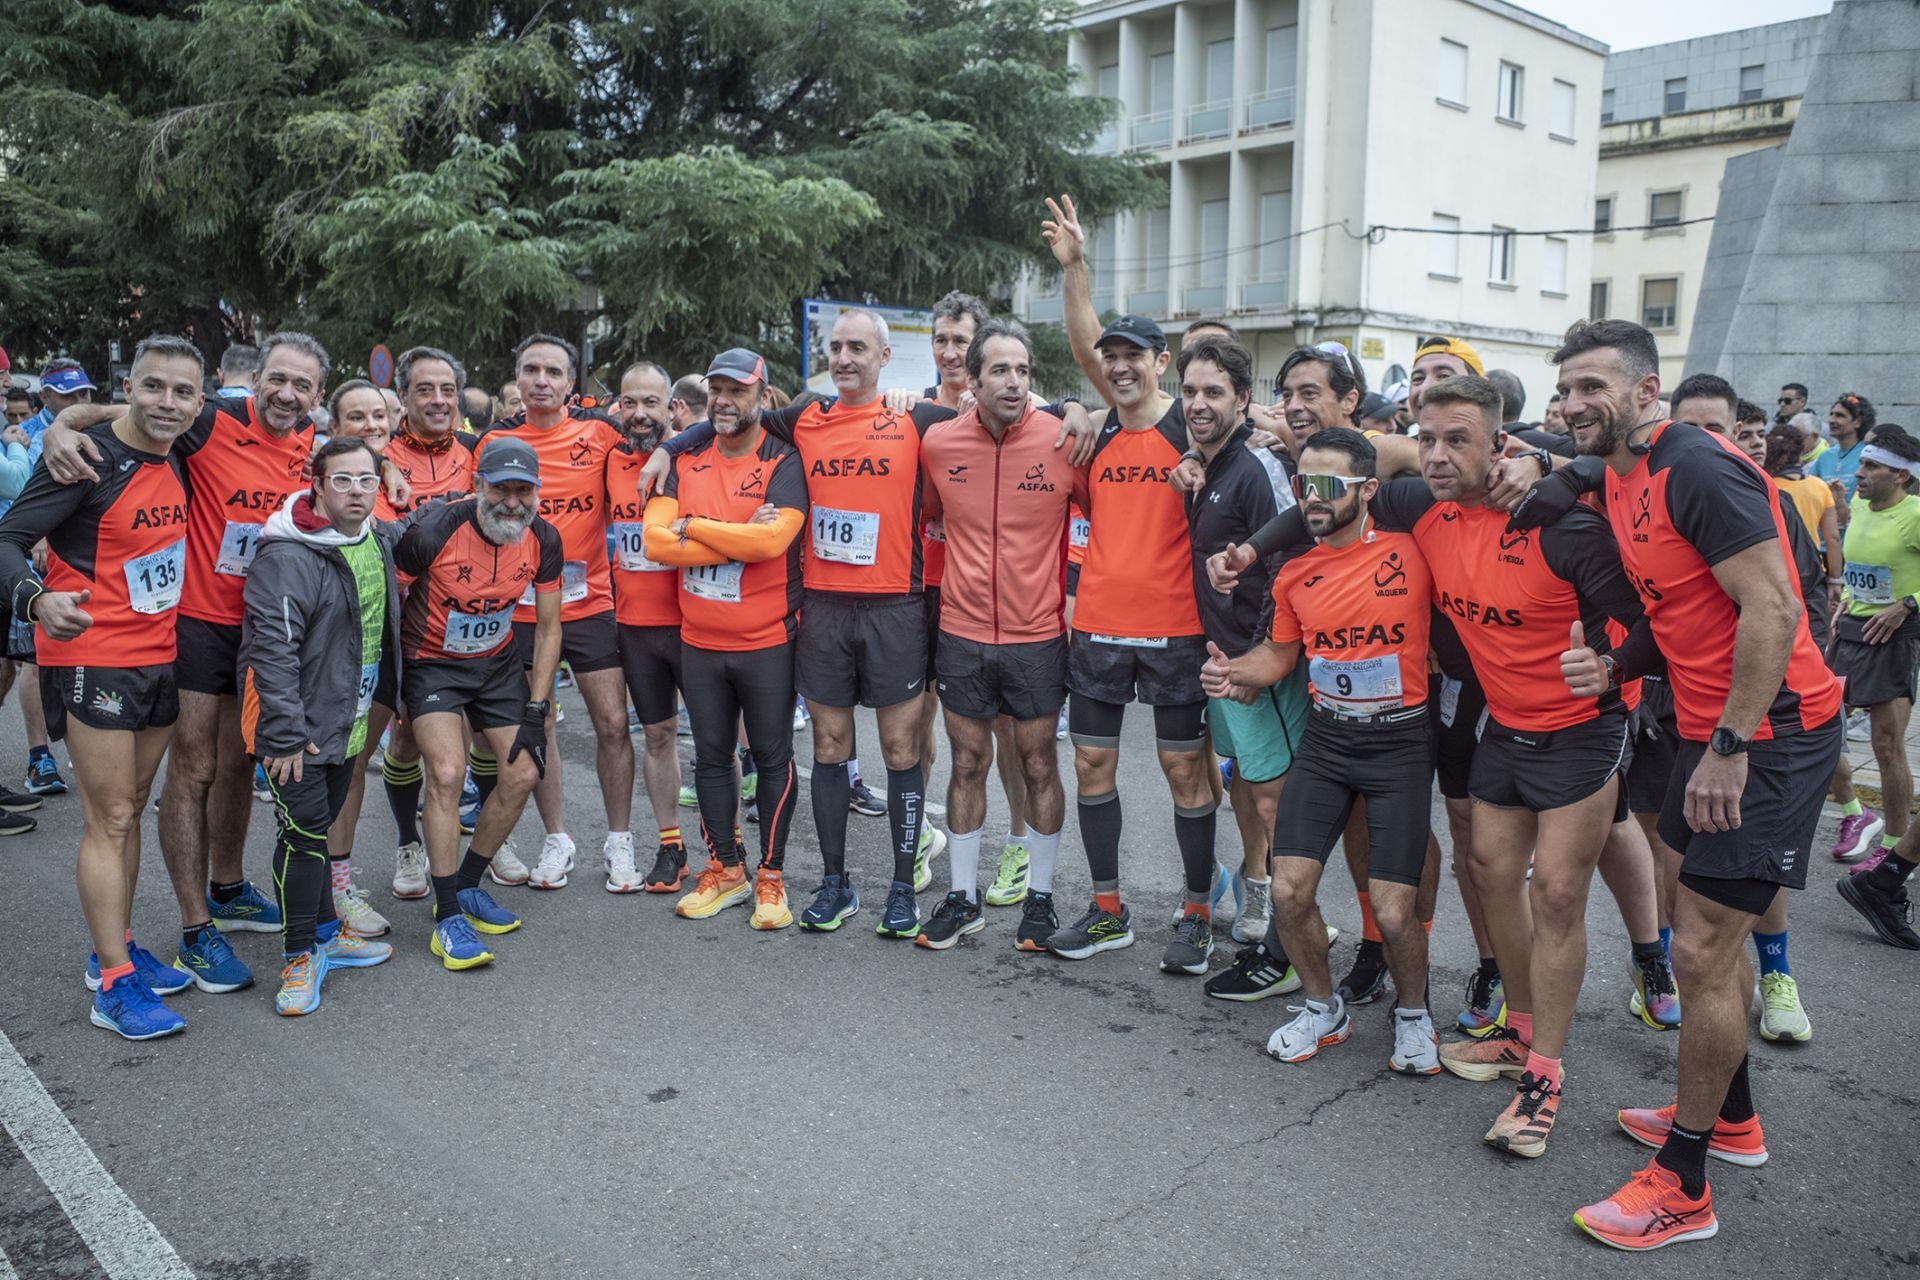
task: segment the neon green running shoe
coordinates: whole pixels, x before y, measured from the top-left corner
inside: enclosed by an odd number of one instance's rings
[[[931,823],[923,824],[917,848],[913,876],[913,889],[915,893],[926,890],[931,883],[932,875],[929,864],[931,859],[938,856],[945,849],[947,842],[946,834]]]
[[[993,906],[1009,906],[1021,903],[1027,895],[1029,884],[1029,855],[1024,843],[1011,841],[1003,847],[995,877],[985,896],[986,903]]]

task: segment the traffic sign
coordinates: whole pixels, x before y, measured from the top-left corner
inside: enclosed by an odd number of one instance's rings
[[[376,344],[369,355],[368,367],[370,379],[377,387],[386,388],[391,385],[394,371],[394,363],[391,351],[385,344]]]

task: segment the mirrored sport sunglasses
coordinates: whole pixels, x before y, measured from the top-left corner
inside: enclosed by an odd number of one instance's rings
[[[1292,490],[1297,500],[1304,501],[1310,497],[1329,502],[1344,498],[1350,489],[1366,483],[1367,477],[1309,474],[1296,474],[1292,479]]]

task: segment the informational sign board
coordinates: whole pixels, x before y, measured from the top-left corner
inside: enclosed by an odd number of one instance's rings
[[[938,375],[932,351],[932,313],[926,309],[879,305],[867,306],[853,302],[807,299],[804,304],[802,344],[804,388],[826,395],[836,394],[828,360],[828,341],[835,320],[846,310],[865,309],[877,314],[888,324],[891,358],[880,374],[880,389],[908,388],[920,391],[937,383]]]
[[[391,387],[394,371],[394,360],[390,349],[384,344],[378,344],[373,347],[368,360],[369,377],[376,387],[384,388]]]

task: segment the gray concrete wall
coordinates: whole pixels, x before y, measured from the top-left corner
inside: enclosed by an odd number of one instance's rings
[[[1665,82],[1673,78],[1687,79],[1687,111],[1696,111],[1738,104],[1741,68],[1762,66],[1762,99],[1802,96],[1808,83],[1826,16],[1817,16],[1610,54],[1603,77],[1603,92],[1612,91],[1613,121],[1625,121],[1665,115]]]
[[[1696,305],[1685,362],[1685,375],[1701,372],[1721,374],[1726,341],[1785,155],[1785,144],[1734,157],[1725,163],[1718,205]]]

